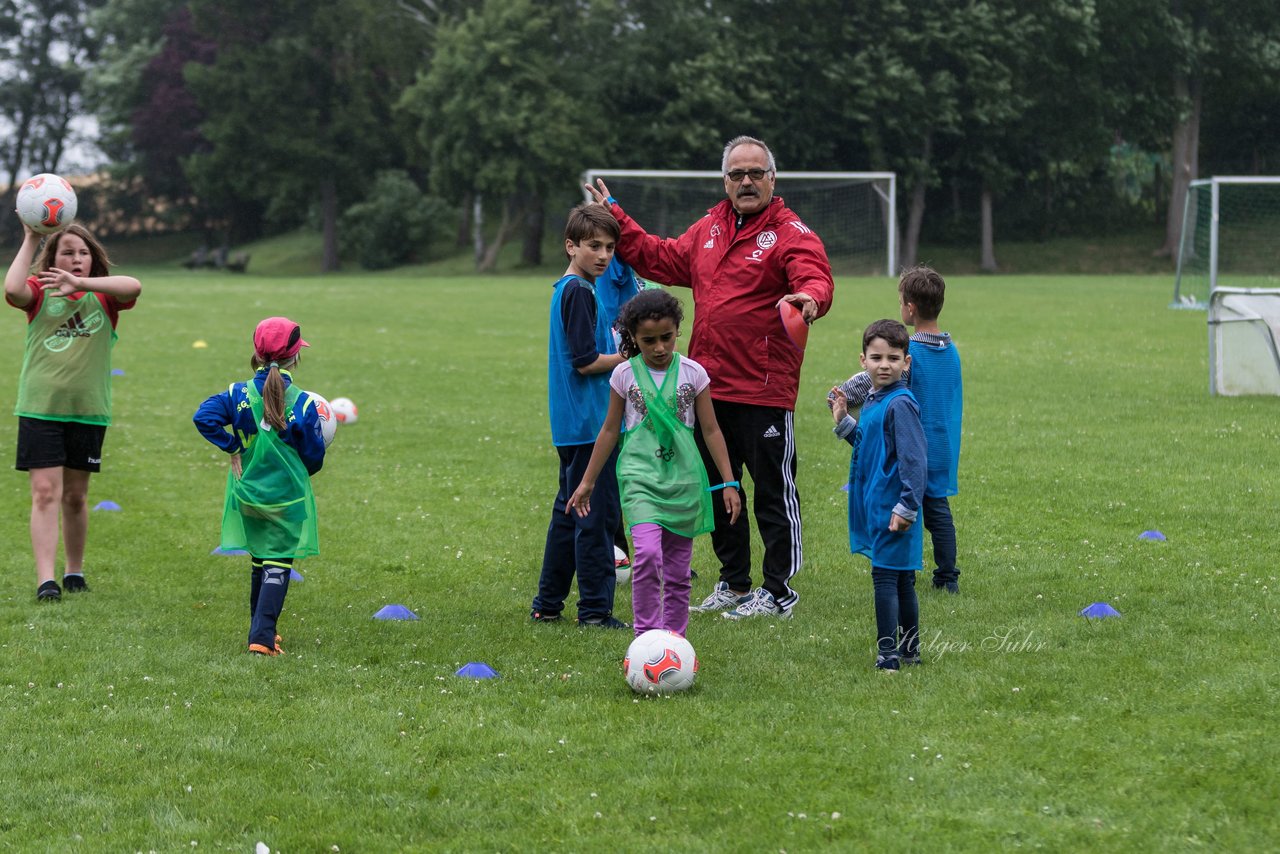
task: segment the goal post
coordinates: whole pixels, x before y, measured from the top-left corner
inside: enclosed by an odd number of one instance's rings
[[[1185,200],[1172,307],[1206,309],[1214,292],[1221,287],[1244,288],[1280,288],[1280,242],[1275,238],[1280,231],[1280,176],[1216,176],[1191,182]]]
[[[1280,289],[1248,288],[1221,286],[1212,291],[1208,308],[1210,391],[1211,395],[1280,395]]]
[[[896,172],[795,172],[779,171],[776,177],[775,193],[822,239],[835,273],[842,275],[897,275]],[[649,233],[663,237],[677,237],[724,196],[723,175],[716,171],[592,169],[583,173],[583,183],[593,185],[601,177],[623,208]]]

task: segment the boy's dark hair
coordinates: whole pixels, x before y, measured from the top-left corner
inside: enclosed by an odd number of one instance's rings
[[[875,338],[882,338],[892,349],[899,349],[906,353],[910,344],[910,336],[906,328],[901,322],[890,319],[881,319],[867,326],[863,335],[862,352],[865,353],[869,345]]]
[[[903,271],[899,281],[899,290],[904,304],[909,302],[915,304],[917,316],[922,320],[932,321],[937,319],[942,309],[944,301],[945,283],[941,275],[928,266],[919,265]]]
[[[612,213],[605,207],[597,203],[582,203],[571,210],[567,220],[564,235],[565,239],[577,244],[598,234],[602,234],[616,242],[620,237],[620,228]]]
[[[642,321],[666,318],[672,319],[678,329],[683,319],[683,307],[675,297],[661,287],[651,287],[641,291],[622,306],[619,312],[617,323],[621,339],[619,353],[626,358],[634,357],[640,350],[634,338],[635,331]]]

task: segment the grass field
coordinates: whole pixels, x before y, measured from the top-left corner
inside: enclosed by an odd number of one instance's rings
[[[958,519],[962,595],[920,593],[925,665],[890,677],[872,670],[874,623],[868,564],[847,554],[843,484],[849,447],[831,436],[823,394],[856,365],[856,339],[865,322],[897,312],[890,280],[841,280],[834,311],[813,328],[796,419],[806,548],[795,620],[732,624],[710,615],[690,624],[703,671],[690,694],[643,701],[626,689],[619,667],[628,636],[527,621],[557,469],[545,424],[546,278],[233,277],[143,269],[140,306],[121,318],[113,425],[90,498],[123,508],[92,514],[87,595],[37,606],[27,536],[28,482],[16,471],[1,480],[0,723],[4,733],[0,849],[20,851],[250,851],[259,839],[278,851],[672,850],[715,851],[1265,850],[1275,848],[1277,636],[1273,453],[1280,430],[1280,400],[1208,397],[1204,314],[1169,311],[1170,277],[954,277],[943,318],[964,356],[966,407]],[[310,343],[297,377],[302,386],[359,403],[361,422],[342,429],[316,484],[323,554],[302,564],[281,623],[287,657],[247,656],[247,559],[214,556],[226,463],[189,423],[199,401],[246,374],[253,324],[276,312],[299,320]],[[0,409],[11,412],[22,345],[23,315],[9,309],[0,341]],[[695,553],[695,596],[705,595],[716,576],[705,537]],[[420,622],[376,622],[371,615],[388,602],[412,607]],[[487,661],[502,678],[475,682],[452,675],[467,661]],[[1110,602],[1123,618],[1088,622],[1076,613],[1094,601]],[[12,461],[15,430],[10,422],[0,455]],[[617,611],[629,616],[629,591],[620,587]],[[1164,543],[1138,540],[1150,528],[1168,536]]]

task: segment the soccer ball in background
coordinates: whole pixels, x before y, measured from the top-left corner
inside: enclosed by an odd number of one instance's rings
[[[632,572],[632,567],[631,562],[626,553],[622,549],[615,545],[614,547],[615,567],[616,583],[622,584],[630,581]]]
[[[629,648],[623,664],[628,685],[635,691],[642,694],[667,694],[686,690],[693,684],[698,670],[698,663],[694,649],[687,639],[667,630],[655,629],[644,632],[634,639]]]
[[[311,399],[316,409],[321,421],[322,436],[326,449],[331,445],[336,435],[336,431],[339,420],[334,413],[331,403],[315,392],[307,392]]]
[[[23,183],[17,194],[16,207],[19,218],[34,231],[41,234],[52,234],[64,228],[74,220],[77,210],[77,198],[74,190],[65,179],[50,173],[43,173],[33,176]]]
[[[339,422],[345,424],[354,424],[358,419],[358,408],[349,398],[343,397],[334,398],[330,403],[331,409]]]

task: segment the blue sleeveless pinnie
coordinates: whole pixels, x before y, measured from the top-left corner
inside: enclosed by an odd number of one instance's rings
[[[881,398],[869,398],[863,408],[856,430],[849,477],[849,535],[851,552],[867,556],[875,568],[910,571],[922,569],[922,513],[905,532],[890,532],[888,522],[903,490],[897,460],[889,461],[885,436],[885,418],[891,402],[904,395],[914,401],[912,392],[903,387],[890,392]]]
[[[928,446],[926,495],[933,498],[951,496],[958,494],[958,464],[960,451],[963,398],[960,357],[952,342],[940,347],[912,339],[909,349],[912,361],[910,388],[920,407],[922,425]]]

